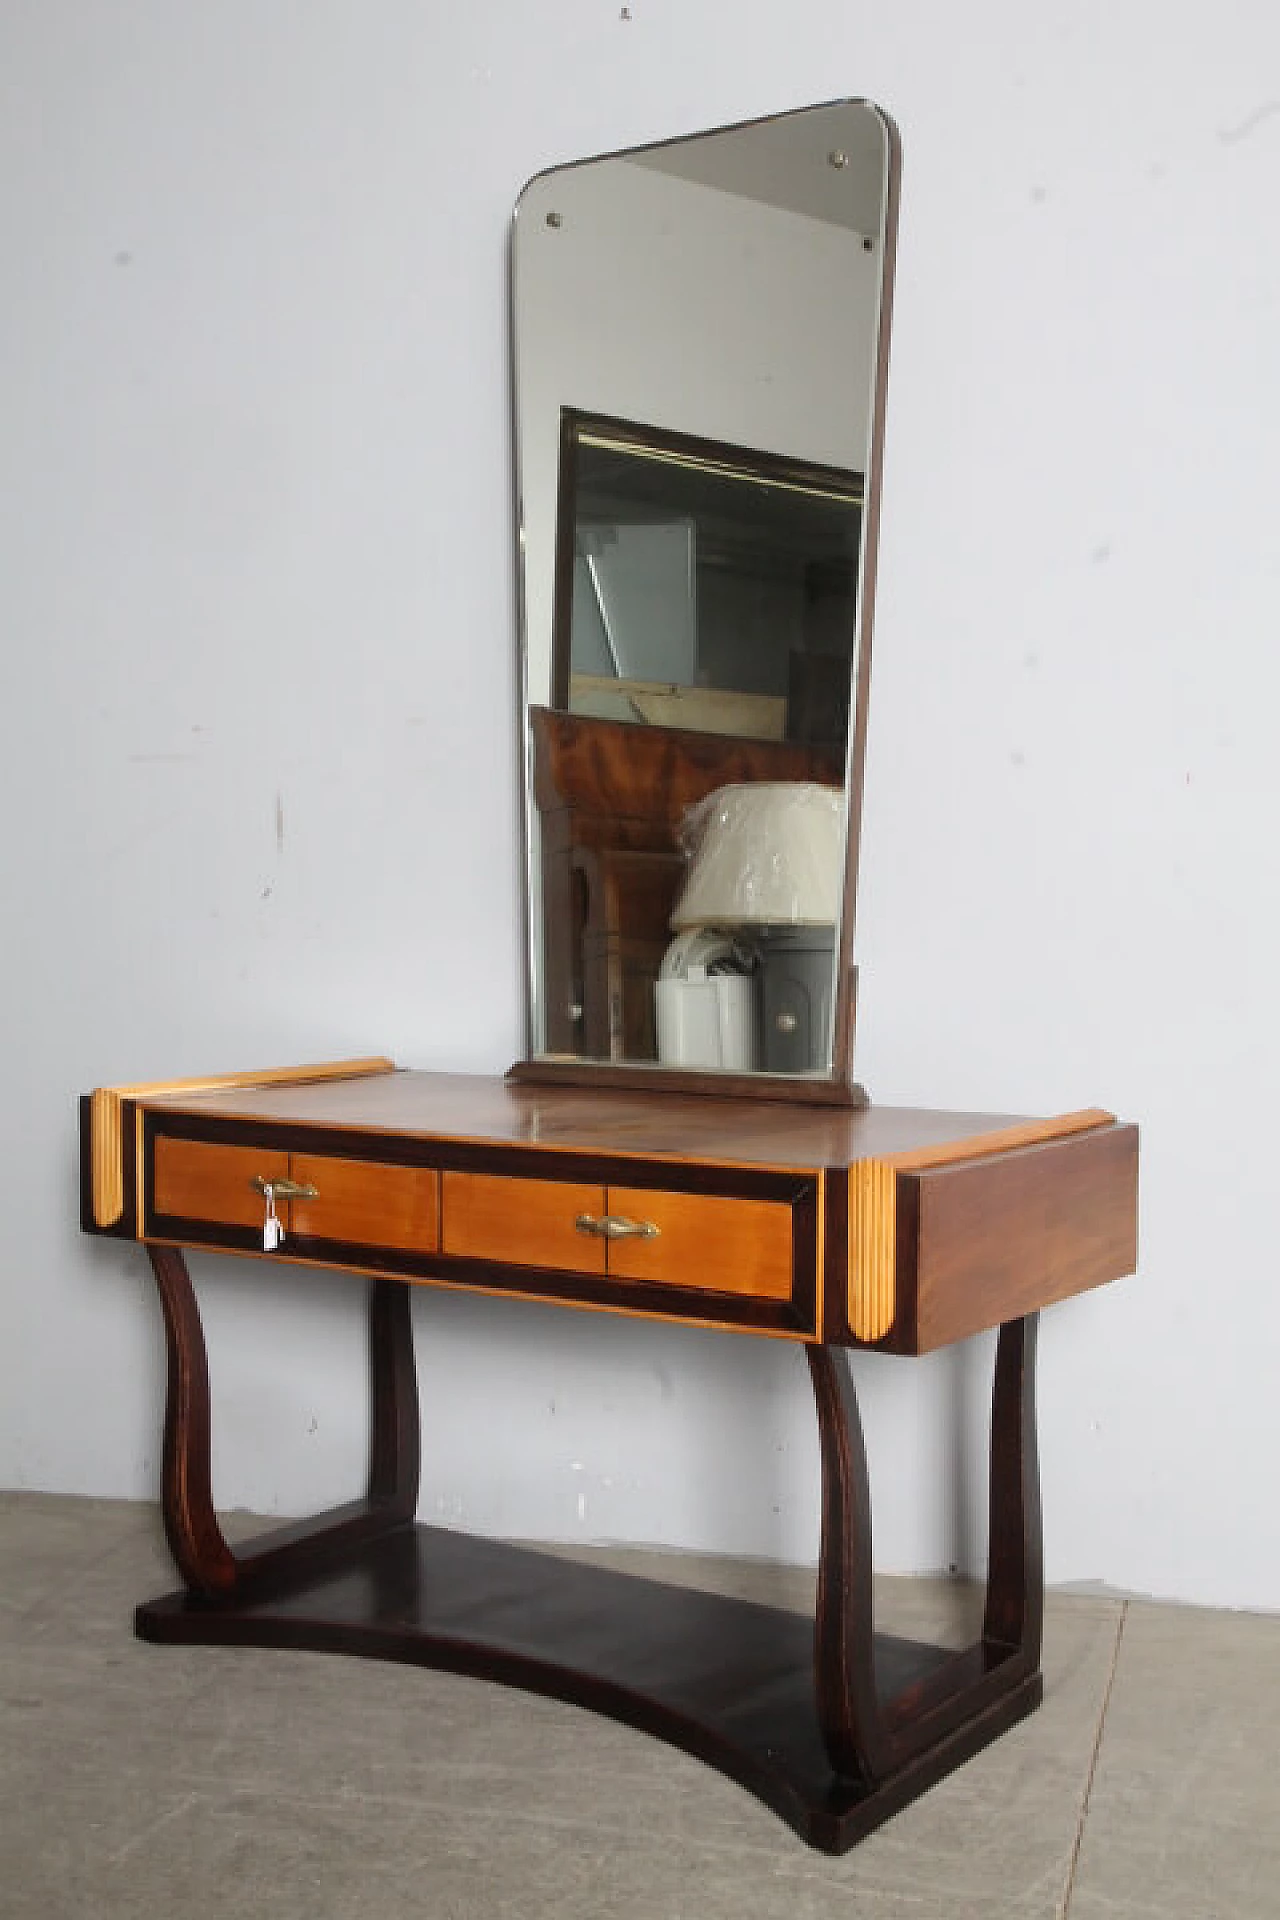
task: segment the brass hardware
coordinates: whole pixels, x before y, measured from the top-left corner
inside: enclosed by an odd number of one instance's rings
[[[575,1218],[575,1228],[582,1233],[608,1239],[637,1238],[651,1239],[659,1235],[659,1229],[653,1222],[635,1222],[621,1216],[606,1215],[598,1218],[587,1214],[581,1214]]]
[[[312,1184],[295,1181],[286,1177],[268,1181],[263,1176],[254,1176],[249,1184],[265,1198],[272,1195],[277,1199],[314,1199],[319,1197],[318,1188]]]

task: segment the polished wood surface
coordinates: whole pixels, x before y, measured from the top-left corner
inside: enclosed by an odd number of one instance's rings
[[[217,1090],[193,1097],[164,1094],[141,1101],[149,1113],[183,1112],[309,1127],[467,1141],[488,1147],[530,1146],[547,1155],[583,1152],[677,1162],[698,1159],[726,1166],[789,1168],[845,1168],[857,1161],[946,1146],[971,1153],[974,1144],[1024,1122],[1026,1117],[873,1106],[861,1110],[813,1108],[676,1093],[527,1086],[498,1077],[402,1071],[339,1083]]]
[[[287,1068],[279,1068],[97,1089],[90,1096],[92,1111],[92,1150],[91,1173],[92,1208],[95,1225],[104,1228],[114,1225],[123,1215],[125,1203],[123,1109],[126,1102],[139,1102],[152,1095],[174,1094],[180,1096],[236,1087],[258,1087],[276,1084],[367,1077],[394,1071],[394,1063],[383,1056]]]
[[[251,1179],[306,1172],[322,1196],[279,1209],[288,1237],[277,1257],[397,1274],[420,1283],[515,1291],[607,1311],[737,1324],[756,1332],[922,1352],[1113,1279],[1135,1265],[1137,1136],[1098,1108],[1050,1119],[946,1114],[917,1109],[788,1107],[695,1095],[527,1086],[487,1077],[381,1072],[350,1079],[163,1092],[123,1106],[137,1119],[137,1204],[113,1231],[157,1241],[259,1251],[263,1209]],[[616,1210],[651,1218],[660,1231],[649,1240],[596,1241],[576,1227],[576,1217]],[[807,1192],[805,1223],[792,1209]]]
[[[935,1166],[904,1179],[904,1233],[915,1242],[914,1283],[899,1340],[903,1350],[922,1353],[969,1336],[985,1327],[1042,1308],[1137,1267],[1137,1129],[1110,1127],[1059,1142],[1040,1144],[990,1159]]]
[[[288,1151],[233,1146],[162,1137],[155,1145],[153,1195],[157,1212],[198,1220],[261,1229],[265,1213],[264,1196],[253,1185],[255,1178],[279,1182],[289,1175]],[[281,1202],[278,1211],[283,1223],[288,1226],[287,1208]]]
[[[793,1282],[793,1227],[791,1207],[776,1203],[611,1186],[607,1192],[608,1212],[658,1228],[654,1238],[623,1238],[608,1243],[608,1272],[616,1278],[780,1299],[790,1296]]]
[[[921,1144],[857,1161],[850,1170],[849,1207],[849,1320],[851,1329],[860,1340],[874,1343],[889,1333],[897,1313],[902,1246],[899,1227],[904,1219],[918,1225],[918,1213],[909,1212],[921,1189],[922,1181],[903,1178],[998,1155],[1115,1126],[1114,1117],[1100,1109],[1088,1109],[1048,1119],[1026,1120],[975,1133],[963,1140]],[[1075,1196],[1084,1203],[1094,1202],[1114,1212],[1127,1197],[1127,1182],[1108,1182],[1098,1194]],[[997,1321],[1034,1306],[1036,1302],[1001,1300]],[[966,1190],[977,1195],[984,1182],[970,1181]],[[1061,1163],[1055,1154],[1049,1163],[1057,1170]]]
[[[488,1176],[446,1171],[443,1177],[443,1249],[447,1254],[520,1266],[556,1268],[577,1273],[603,1276],[606,1270],[606,1242],[580,1232],[574,1224],[579,1215],[600,1215],[606,1211],[604,1186],[559,1181]]]
[[[288,1230],[291,1235],[341,1243],[425,1252],[435,1251],[439,1244],[439,1177],[433,1168],[395,1166],[364,1160],[300,1153],[291,1155],[290,1176],[296,1183],[317,1187],[317,1197],[296,1196],[288,1204]]]

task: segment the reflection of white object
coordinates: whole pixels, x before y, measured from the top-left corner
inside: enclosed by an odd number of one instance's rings
[[[695,839],[690,868],[670,922],[673,931],[713,926],[833,926],[839,922],[844,860],[844,796],[841,790],[810,783],[762,783],[722,787],[702,802],[691,823]]]
[[[717,1070],[753,1071],[755,1064],[754,1031],[755,1011],[754,982],[749,975],[713,975],[699,979],[659,979],[655,984],[655,1008],[659,1060],[666,1065]]]
[[[741,970],[742,958],[730,936],[709,927],[682,934],[669,946],[654,990],[658,1057],[664,1065],[715,1070],[752,1071],[756,1066],[757,999],[753,979]]]

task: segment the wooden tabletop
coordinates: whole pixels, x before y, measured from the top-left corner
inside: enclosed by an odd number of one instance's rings
[[[928,1159],[932,1151],[972,1142],[971,1152],[983,1153],[1108,1124],[1112,1116],[1097,1110],[1047,1121],[1006,1114],[978,1114],[876,1106],[855,1110],[678,1094],[517,1085],[498,1077],[398,1071],[316,1082],[149,1093],[139,1099],[148,1109],[202,1113],[259,1121],[489,1143],[683,1160],[694,1157],[730,1165],[821,1168],[901,1156]]]

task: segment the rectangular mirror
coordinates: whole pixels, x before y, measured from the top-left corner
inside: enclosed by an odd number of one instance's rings
[[[622,1079],[853,1100],[853,912],[898,169],[893,123],[869,102],[844,101],[558,168],[532,179],[518,201],[511,252],[527,859],[530,1058],[514,1072],[544,1079]]]

